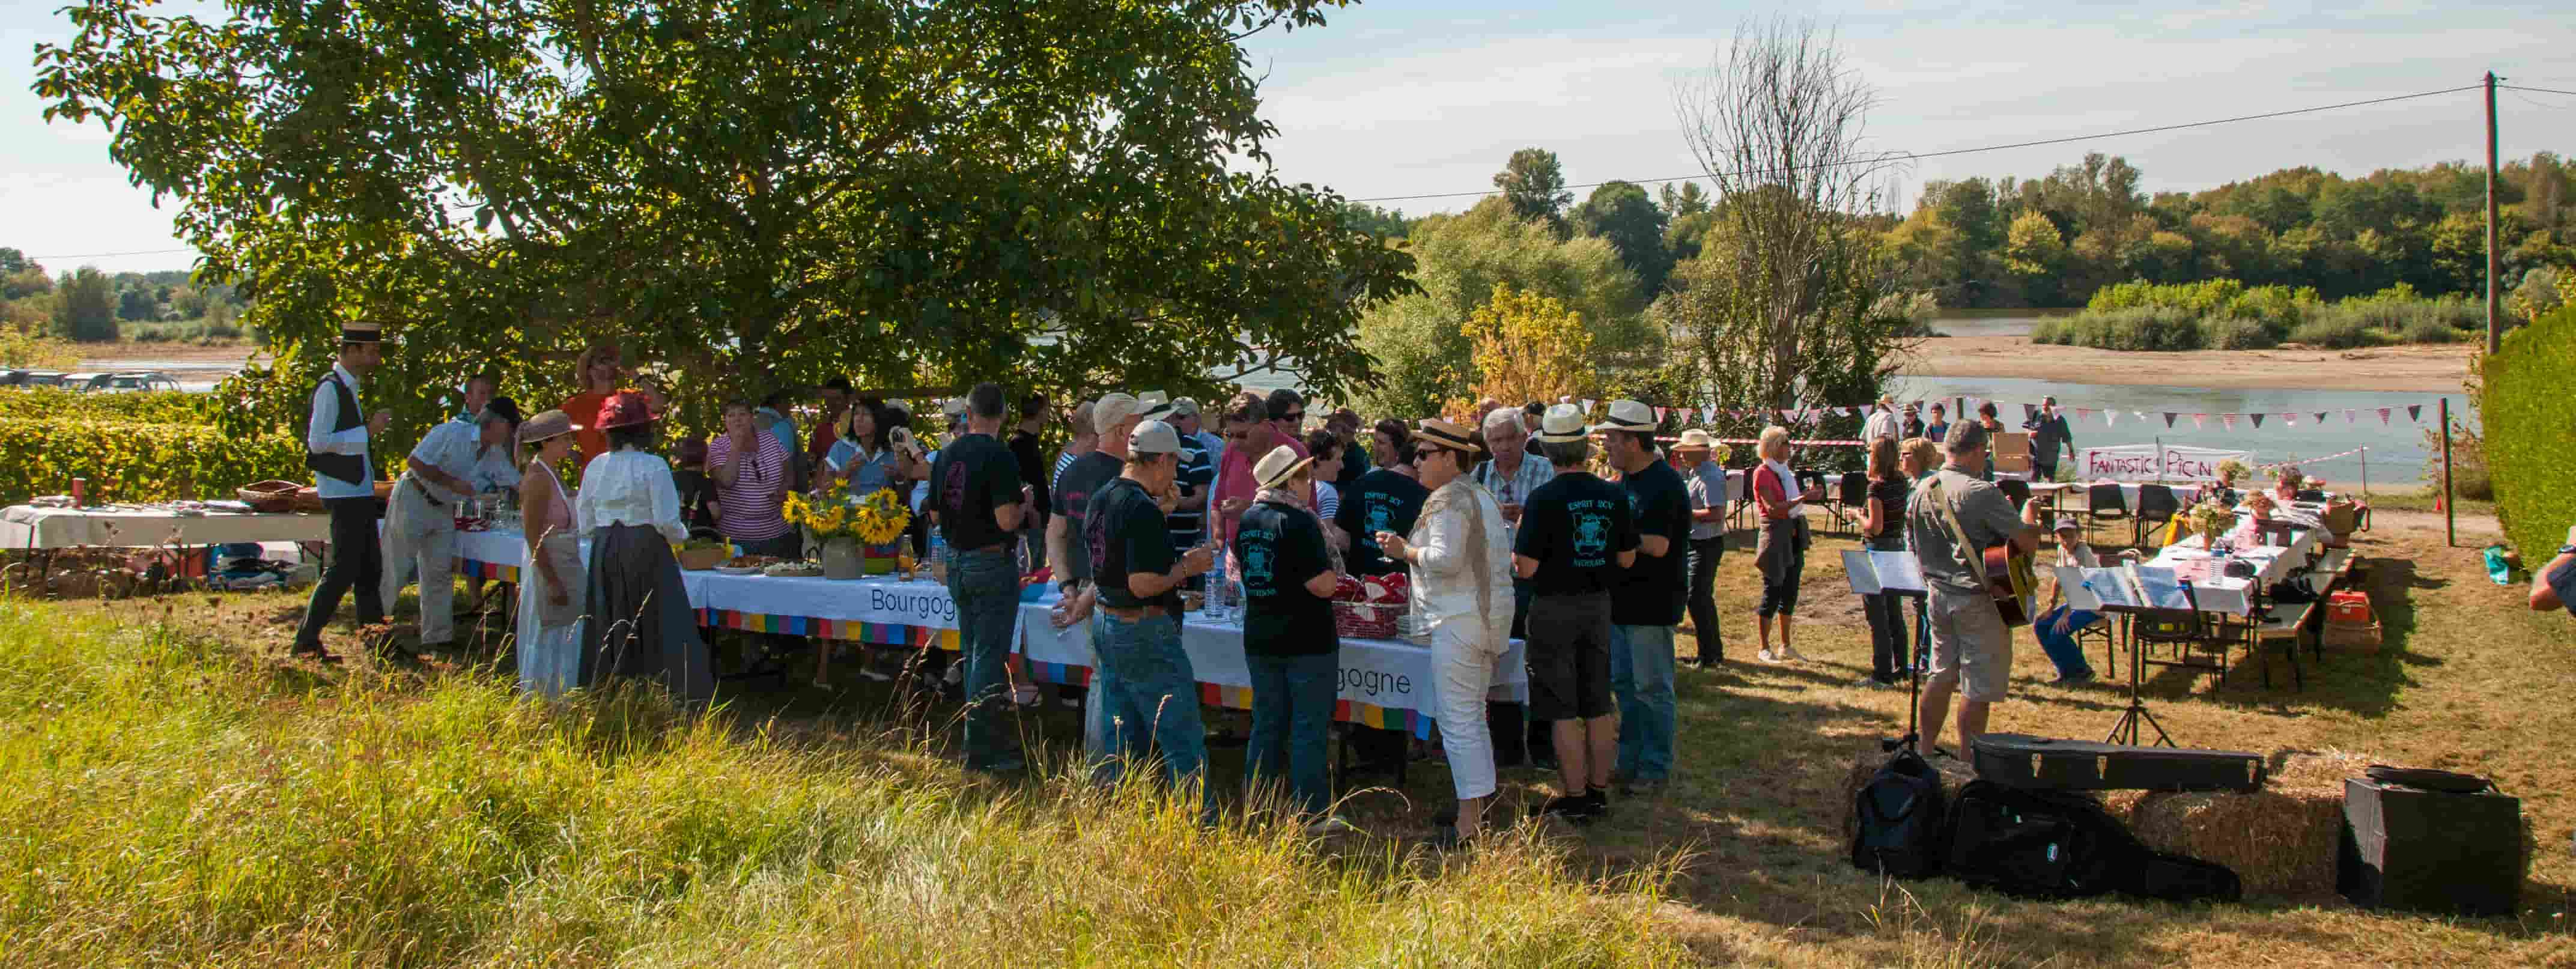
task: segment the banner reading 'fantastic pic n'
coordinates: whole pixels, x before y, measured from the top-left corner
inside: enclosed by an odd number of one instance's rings
[[[2215,480],[2217,467],[2222,461],[2233,459],[2251,467],[2254,453],[2249,450],[2225,450],[2174,445],[2134,444],[2079,449],[2080,466],[2077,480],[2150,481]]]

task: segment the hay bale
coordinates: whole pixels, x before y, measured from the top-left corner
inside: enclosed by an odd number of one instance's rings
[[[2150,848],[2226,865],[2240,877],[2248,894],[2298,899],[2331,896],[2336,888],[2338,842],[2343,821],[2343,780],[2360,775],[2373,759],[2346,751],[2278,751],[2270,759],[2266,788],[2254,793],[2109,791],[2104,803]]]

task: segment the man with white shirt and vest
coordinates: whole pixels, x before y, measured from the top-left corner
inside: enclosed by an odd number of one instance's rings
[[[375,529],[377,509],[369,441],[389,424],[390,413],[380,410],[368,415],[360,407],[361,378],[382,363],[381,326],[371,322],[345,323],[337,363],[316,387],[310,402],[306,465],[315,472],[316,488],[329,513],[331,559],[325,575],[316,586],[294,642],[293,652],[335,662],[321,640],[321,631],[346,593],[355,590],[359,625],[381,623],[386,612],[381,590],[383,560]]]

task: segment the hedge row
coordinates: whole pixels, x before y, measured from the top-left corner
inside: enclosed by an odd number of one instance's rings
[[[218,399],[210,394],[171,392],[108,394],[83,394],[59,388],[0,388],[0,418],[49,419],[74,419],[177,424],[213,423],[211,408]]]
[[[237,486],[267,479],[308,480],[302,441],[281,432],[247,437],[230,435],[208,424],[39,418],[0,415],[0,503],[21,504],[34,495],[67,494],[73,477],[87,478],[91,500],[136,502],[181,499],[233,498]]]
[[[2560,308],[2505,336],[2500,353],[2485,362],[2479,407],[2485,433],[2486,456],[2496,495],[2498,513],[2509,538],[2534,567],[2563,542],[2570,526],[2576,524],[2576,411],[2568,406],[2567,379],[2570,361],[2576,361],[2576,304]]]

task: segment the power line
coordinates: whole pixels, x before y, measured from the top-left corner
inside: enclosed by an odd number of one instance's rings
[[[2482,89],[2483,83],[2445,89],[2297,109],[2127,130],[1927,153],[1905,153],[1905,157],[1915,160],[2042,146],[2275,118],[2415,99]],[[1426,194],[1357,199],[1350,200],[1365,203],[1489,196],[1503,193],[1500,188],[1480,191]],[[1807,169],[1876,162],[1883,159],[1872,158],[1731,172],[1732,176],[1782,173]],[[1710,174],[1703,173],[1648,179],[1617,179],[1633,184],[1710,179]],[[1600,187],[1610,181],[1564,186],[1568,190]]]
[[[2567,91],[2533,87],[2509,85],[2498,85],[2498,87],[2510,90],[2576,96],[2576,91]]]
[[[102,253],[71,255],[55,255],[29,256],[25,258],[38,261],[107,258],[130,256],[155,255],[189,252],[196,251],[192,248],[108,253]]]

